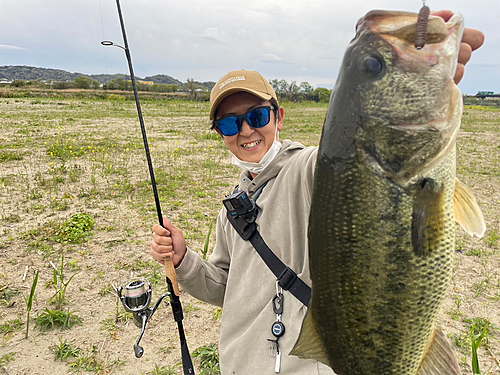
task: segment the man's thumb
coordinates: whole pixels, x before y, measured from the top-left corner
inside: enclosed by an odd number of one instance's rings
[[[163,219],[163,224],[164,228],[168,230],[171,233],[178,230],[167,218],[167,217],[164,216]]]

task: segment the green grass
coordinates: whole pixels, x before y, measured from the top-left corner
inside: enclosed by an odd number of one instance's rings
[[[17,331],[21,329],[23,325],[20,318],[16,319],[7,321],[3,324],[0,325],[0,330],[4,335],[10,333]]]
[[[58,328],[63,329],[61,330],[70,329],[76,325],[82,325],[84,321],[73,312],[68,309],[67,311],[53,310],[46,308],[45,311],[38,315],[35,320],[35,327],[39,328],[41,331],[45,331],[52,330]]]
[[[60,335],[59,338],[59,345],[56,345],[52,347],[55,356],[55,360],[65,361],[65,360],[78,357],[81,353],[81,349],[72,346],[68,343],[66,339],[63,341]]]
[[[216,375],[220,374],[219,353],[217,344],[213,343],[200,347],[193,351],[193,357],[199,360],[199,367],[201,371],[200,374],[203,375]]]
[[[0,151],[0,163],[4,163],[12,161],[18,161],[23,160],[23,156],[18,153],[14,152],[12,152]]]
[[[13,297],[14,297],[20,294],[21,292],[18,288],[7,285],[9,284],[0,286],[0,305],[7,307],[12,306],[13,302],[14,304]]]
[[[135,106],[131,93],[107,93],[35,92],[24,89],[10,92],[13,97],[0,98],[0,164],[0,204],[0,248],[6,255],[5,261],[0,262],[0,305],[3,309],[1,327],[6,338],[16,334],[19,319],[24,324],[25,312],[20,290],[27,294],[30,281],[20,282],[26,265],[40,267],[40,278],[48,288],[38,291],[32,307],[38,329],[45,325],[48,330],[30,337],[42,351],[45,337],[60,348],[61,355],[72,349],[81,349],[79,355],[65,357],[67,370],[84,373],[120,373],[120,359],[115,359],[118,346],[126,341],[130,352],[138,333],[109,286],[132,277],[145,277],[153,284],[155,297],[165,288],[164,269],[148,255],[152,226],[158,221]],[[230,157],[222,140],[210,127],[207,102],[192,102],[171,97],[150,95],[141,98],[147,132],[163,213],[182,230],[191,249],[207,259],[216,244],[214,225],[224,196],[232,191],[238,180],[240,170],[231,165]],[[460,179],[473,190],[488,222],[487,233],[483,239],[469,238],[458,229],[456,278],[455,285],[461,289],[450,293],[443,325],[458,333],[455,341],[466,348],[455,347],[459,356],[465,358],[464,374],[469,374],[472,357],[470,336],[461,333],[470,330],[466,320],[478,316],[480,311],[500,311],[499,240],[498,226],[500,207],[496,198],[500,179],[500,112],[494,107],[466,106],[461,130],[458,136],[458,174]],[[179,372],[177,338],[172,332],[169,309],[160,309],[152,321],[146,336],[164,350],[146,350],[144,372],[153,370],[159,373]],[[282,103],[285,107],[285,127],[279,138],[296,140],[308,145],[317,145],[328,104],[306,103]],[[192,348],[199,346],[197,331],[189,326],[204,315],[212,323],[203,329],[212,330],[216,342],[222,310],[203,307],[185,294],[181,297],[186,310],[201,309],[189,313],[187,338]],[[79,272],[68,287],[64,309],[49,305],[55,292],[51,262],[58,267],[63,253],[69,262],[65,264],[65,284],[73,272]],[[58,337],[74,315],[74,311],[96,328],[88,349],[76,343],[71,330],[65,330],[63,339]],[[483,373],[488,370],[488,347],[484,338],[477,352]],[[203,371],[211,371],[217,364],[215,345],[197,352],[206,354],[210,364]],[[82,302],[90,300],[100,307],[98,314]],[[500,346],[493,338],[487,344],[498,354]],[[498,325],[498,318],[492,314],[489,321]],[[14,358],[15,365],[23,371],[22,364]]]
[[[79,244],[88,240],[88,239],[92,234],[92,230],[94,226],[95,222],[91,215],[84,213],[78,213],[71,216],[67,221],[63,223],[58,231],[55,236],[55,240],[58,242],[63,243]]]

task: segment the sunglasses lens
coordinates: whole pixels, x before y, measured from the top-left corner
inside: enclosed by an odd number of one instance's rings
[[[218,126],[221,132],[224,136],[231,136],[236,134],[240,131],[239,130],[238,124],[239,120],[236,116],[232,116],[221,119],[218,123]]]
[[[251,126],[255,128],[259,128],[264,126],[268,124],[270,120],[270,112],[269,108],[263,107],[261,108],[256,108],[251,111],[247,114],[247,120]]]
[[[215,122],[215,125],[220,131],[224,136],[231,136],[237,134],[241,129],[241,125],[244,118],[249,123],[251,127],[260,128],[266,126],[270,121],[270,115],[272,107],[262,107],[258,108],[255,108],[246,113],[242,115],[232,116],[225,117]]]

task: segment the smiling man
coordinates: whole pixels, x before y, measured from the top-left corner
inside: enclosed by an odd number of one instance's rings
[[[284,108],[279,106],[275,92],[267,80],[257,72],[253,71],[238,70],[229,73],[221,79],[219,84],[214,87],[211,94],[211,104],[210,119],[214,120],[213,127],[222,137],[233,157],[233,164],[247,170],[254,178],[266,166],[271,162],[278,153],[282,146],[279,140],[279,131],[283,129]]]
[[[208,262],[203,261],[196,253],[188,250],[182,232],[165,219],[165,229],[155,225],[151,253],[160,262],[174,248],[173,260],[179,281],[185,290],[198,299],[223,307],[220,343],[220,361],[222,374],[271,374],[277,372],[289,374],[334,374],[327,366],[311,360],[302,360],[288,354],[296,341],[307,307],[287,291],[282,291],[276,283],[276,278],[261,258],[250,242],[245,240],[235,231],[227,217],[227,210],[223,207],[217,219],[216,246]],[[236,70],[222,77],[212,90],[210,116],[212,128],[220,134],[232,156],[232,163],[242,169],[239,188],[256,201],[258,212],[255,222],[260,233],[273,253],[305,283],[310,284],[307,254],[307,227],[312,185],[317,149],[287,140],[279,142],[279,131],[283,130],[284,110],[278,103],[276,93],[267,80],[256,71]],[[277,290],[284,296],[278,304],[282,309],[278,317],[275,311]],[[280,333],[274,330],[278,320],[278,328],[287,327]]]

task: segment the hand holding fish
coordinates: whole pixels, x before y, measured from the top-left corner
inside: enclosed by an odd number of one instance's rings
[[[465,28],[462,39],[458,56],[458,63],[456,72],[454,78],[455,83],[458,84],[462,79],[464,75],[465,70],[465,66],[471,58],[472,52],[476,50],[482,46],[484,42],[485,38],[484,34],[479,30],[471,28]],[[446,23],[453,15],[453,11],[444,10],[440,11],[431,12],[431,14],[442,17]]]

